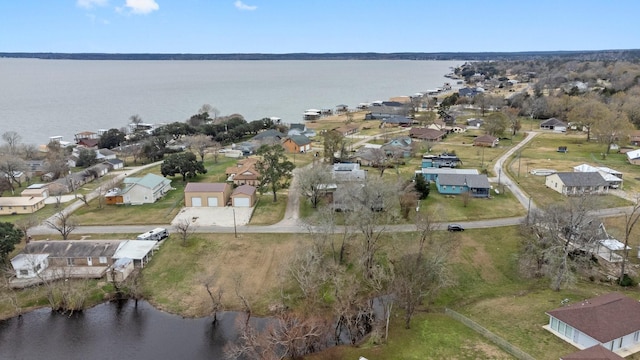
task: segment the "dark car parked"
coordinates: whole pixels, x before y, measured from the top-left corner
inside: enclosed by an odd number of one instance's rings
[[[464,231],[464,229],[461,225],[457,224],[449,224],[447,230],[452,232],[453,231]]]

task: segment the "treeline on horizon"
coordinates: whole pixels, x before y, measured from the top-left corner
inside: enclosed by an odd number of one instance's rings
[[[255,53],[209,54],[200,54],[178,53],[171,54],[161,53],[56,53],[36,52],[32,53],[24,52],[0,52],[0,57],[11,58],[58,59],[77,60],[463,60],[484,61],[497,60],[501,61],[520,60],[555,59],[594,61],[614,61],[618,60],[635,62],[640,60],[640,49],[622,50],[567,51],[494,52],[443,52],[431,53],[415,52],[381,53],[370,52],[364,53],[295,53],[277,54]]]

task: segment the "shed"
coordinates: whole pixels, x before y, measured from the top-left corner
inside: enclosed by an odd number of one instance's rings
[[[191,182],[186,185],[184,192],[185,196],[185,207],[225,207],[231,194],[231,186],[226,183],[193,183]]]
[[[237,207],[254,207],[256,200],[256,188],[252,186],[248,185],[241,185],[234,190],[231,196],[232,202],[232,206]]]
[[[122,258],[115,261],[111,267],[107,270],[106,274],[108,282],[121,282],[125,280],[131,273],[134,269],[134,261],[129,258]]]

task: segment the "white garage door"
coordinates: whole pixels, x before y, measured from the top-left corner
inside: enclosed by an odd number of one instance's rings
[[[234,206],[239,207],[250,207],[250,199],[248,198],[236,197],[238,198],[234,198]]]
[[[208,197],[207,202],[209,207],[217,207],[218,205],[218,198],[214,197]]]
[[[191,201],[192,205],[192,207],[201,207],[202,205],[202,199],[199,197],[192,197]]]

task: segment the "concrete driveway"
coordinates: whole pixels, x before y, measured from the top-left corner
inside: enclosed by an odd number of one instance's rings
[[[182,220],[186,219],[199,227],[213,226],[230,227],[234,227],[234,212],[235,214],[235,218],[236,226],[242,226],[249,223],[254,208],[234,207],[184,207],[172,221],[171,224],[173,225]]]

